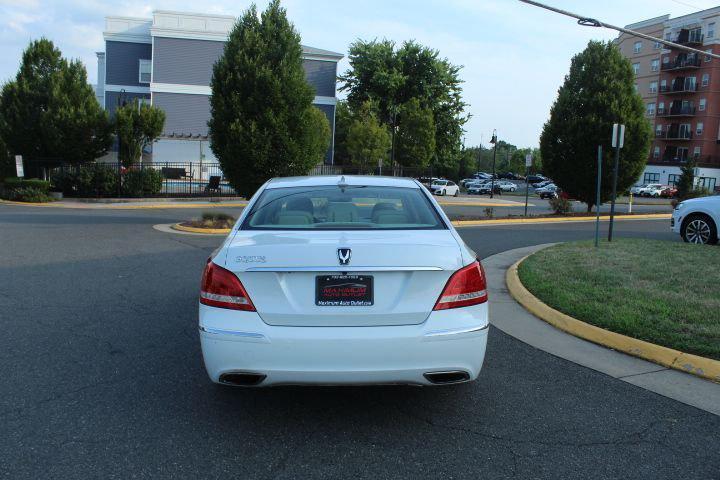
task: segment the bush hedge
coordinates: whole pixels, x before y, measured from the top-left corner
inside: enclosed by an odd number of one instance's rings
[[[114,166],[102,164],[87,164],[74,169],[62,171],[53,176],[53,185],[67,196],[108,196],[118,194],[118,172]],[[162,191],[163,177],[161,172],[152,168],[132,169],[122,174],[122,194],[129,196],[141,196],[154,195]]]
[[[50,182],[45,180],[37,179],[28,179],[16,177],[9,177],[4,179],[3,183],[5,188],[9,190],[20,188],[34,188],[47,193],[50,188]]]
[[[52,201],[48,194],[48,190],[46,189],[28,186],[21,187],[15,188],[6,191],[7,200],[26,202],[30,202],[39,203]]]

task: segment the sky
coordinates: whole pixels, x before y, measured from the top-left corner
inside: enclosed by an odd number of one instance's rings
[[[463,95],[471,118],[465,127],[465,145],[487,144],[493,130],[497,130],[498,138],[522,147],[537,147],[541,130],[574,54],[580,52],[591,39],[609,40],[616,37],[616,31],[580,26],[572,19],[513,0],[284,0],[283,4],[305,44],[346,54],[352,41],[388,38],[399,43],[413,39],[436,50],[454,64],[462,65]],[[198,2],[185,0],[118,0],[111,2],[95,0],[0,0],[0,83],[12,79],[17,71],[21,54],[29,41],[44,36],[54,41],[66,57],[81,59],[87,65],[89,81],[93,84],[97,78],[97,64],[95,52],[104,50],[103,32],[105,15],[150,17],[152,10],[199,11]],[[719,5],[707,0],[544,0],[548,4],[619,26],[666,14],[676,17]],[[251,4],[251,0],[204,0],[201,12],[239,15]],[[344,72],[349,65],[345,59],[339,64],[339,72]],[[264,8],[268,0],[256,0],[258,7]]]

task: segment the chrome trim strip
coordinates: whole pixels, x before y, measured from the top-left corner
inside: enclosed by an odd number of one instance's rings
[[[344,266],[319,266],[297,267],[250,267],[245,270],[249,272],[257,271],[268,272],[332,272],[360,272],[383,271],[442,271],[442,267],[420,266],[358,266],[346,265]]]
[[[453,335],[478,332],[486,329],[489,327],[489,323],[483,326],[461,328],[459,329],[450,329],[436,330],[425,333],[423,337],[439,337]]]
[[[248,332],[225,330],[199,326],[199,330],[206,333],[218,335],[229,335],[246,338],[264,339],[266,338],[263,334],[252,332]]]

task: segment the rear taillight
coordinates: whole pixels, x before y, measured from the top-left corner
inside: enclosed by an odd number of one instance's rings
[[[436,303],[434,310],[440,310],[449,309],[474,305],[486,302],[488,300],[486,279],[484,271],[481,264],[477,261],[455,272],[448,281],[442,293]]]
[[[208,261],[202,276],[201,284],[200,301],[202,304],[215,307],[248,311],[255,311],[255,308],[241,282],[232,272],[213,263],[212,261]]]

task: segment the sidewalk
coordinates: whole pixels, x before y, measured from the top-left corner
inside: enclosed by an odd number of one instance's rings
[[[680,371],[670,369],[602,347],[565,333],[530,314],[512,298],[508,292],[505,280],[506,270],[523,257],[548,245],[538,245],[508,251],[485,258],[482,262],[488,278],[488,289],[490,300],[490,319],[492,324],[505,333],[536,348],[569,361],[606,374],[622,381],[720,416],[720,385]]]

